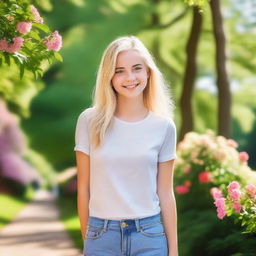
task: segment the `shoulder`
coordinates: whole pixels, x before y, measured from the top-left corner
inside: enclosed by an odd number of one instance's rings
[[[88,117],[93,113],[94,107],[89,107],[85,109],[79,114],[78,118],[80,119],[83,119],[88,120]]]
[[[163,116],[160,115],[152,112],[152,116],[154,117],[154,121],[162,128],[166,130],[166,129],[170,128],[168,129],[174,129],[176,127],[175,123],[173,119],[169,117]]]

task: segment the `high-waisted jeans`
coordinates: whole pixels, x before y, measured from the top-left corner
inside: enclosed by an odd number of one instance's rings
[[[86,237],[84,241],[84,247],[83,254],[87,256],[168,256],[168,243],[161,216],[161,212],[157,214],[149,217],[133,219],[111,220],[89,216],[86,233]]]

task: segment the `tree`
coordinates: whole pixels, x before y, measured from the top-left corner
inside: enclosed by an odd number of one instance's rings
[[[215,54],[216,60],[217,81],[218,93],[218,134],[222,135],[226,137],[231,137],[231,95],[229,82],[226,65],[226,49],[225,51],[226,43],[225,34],[223,26],[223,21],[221,11],[220,0],[211,0],[210,3],[213,25],[213,30],[215,39],[216,51],[216,56]]]
[[[179,136],[181,140],[187,132],[193,130],[193,113],[192,106],[191,102],[193,93],[197,70],[196,58],[197,54],[197,50],[200,34],[202,23],[202,16],[199,7],[195,6],[193,9],[193,19],[190,33],[186,48],[186,54],[187,58],[183,83],[183,87],[182,94],[180,99],[181,115],[181,128]]]

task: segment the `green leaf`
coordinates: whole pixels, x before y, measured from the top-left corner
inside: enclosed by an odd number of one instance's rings
[[[5,61],[8,65],[9,67],[10,65],[10,58],[9,54],[5,52],[4,54],[5,60]]]
[[[47,56],[48,63],[51,64],[52,64],[52,58],[48,57]]]
[[[246,223],[246,219],[243,219],[241,225],[242,226],[244,226]]]
[[[16,13],[19,14],[23,14],[24,13],[22,9],[21,10],[20,8],[16,10]]]
[[[44,24],[38,23],[33,23],[33,27],[35,27],[47,33],[50,33],[50,30],[48,26]]]
[[[42,69],[38,69],[37,71],[37,75],[41,77],[42,79],[43,75],[43,70]]]
[[[17,65],[21,64],[20,63],[18,59],[19,58],[15,58],[17,57],[13,55],[14,56],[12,56],[14,61],[16,64]]]
[[[21,64],[20,67],[20,79],[22,79],[24,75],[24,65]]]
[[[40,41],[41,41],[41,39],[37,32],[31,30],[28,35],[34,39]]]
[[[238,218],[235,218],[234,221],[235,224],[238,224],[240,222]]]
[[[63,58],[62,57],[58,52],[54,51],[54,56],[58,61],[63,62]]]
[[[35,71],[33,70],[32,70],[34,77],[35,80],[37,80],[37,75]]]

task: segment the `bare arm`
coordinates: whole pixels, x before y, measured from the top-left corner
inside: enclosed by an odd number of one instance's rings
[[[162,214],[163,222],[168,242],[169,252],[168,256],[178,256],[178,249],[177,226],[177,219],[176,202],[174,193],[173,188],[173,180],[174,164],[174,160],[170,160],[165,162],[159,162],[158,165],[157,191],[160,202],[160,206]]]
[[[85,240],[86,228],[88,220],[89,214],[89,205],[90,191],[89,187],[90,173],[90,159],[89,155],[86,154],[79,151],[76,151],[77,173],[77,207],[80,224],[82,236],[82,239]]]

